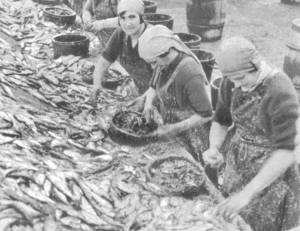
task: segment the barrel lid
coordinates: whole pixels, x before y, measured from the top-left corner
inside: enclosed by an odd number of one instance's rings
[[[294,19],[292,22],[292,29],[298,32],[300,32],[300,18],[296,18],[298,19]]]

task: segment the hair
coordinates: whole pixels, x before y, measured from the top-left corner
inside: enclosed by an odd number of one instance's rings
[[[140,25],[141,24],[145,22],[144,19],[144,18],[143,14],[138,13],[140,21]],[[122,17],[125,13],[127,11],[124,11],[119,14],[119,15],[120,16],[117,18]],[[118,18],[118,25],[119,24],[120,27],[120,21]]]
[[[170,52],[170,50],[167,51],[157,57],[163,58],[167,56]]]
[[[253,68],[254,69],[250,71],[250,73],[257,72],[258,71],[258,67],[252,62],[250,62]]]

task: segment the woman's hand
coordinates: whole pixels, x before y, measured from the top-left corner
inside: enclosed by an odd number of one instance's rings
[[[104,27],[104,25],[103,20],[98,20],[91,22],[87,25],[89,26],[88,29],[89,30],[95,32],[97,32],[101,31]]]
[[[207,150],[202,154],[204,162],[208,165],[209,165],[214,168],[217,167],[219,167],[224,161],[222,154],[217,150],[219,149],[214,148],[210,148]]]
[[[126,105],[129,109],[130,107],[130,110],[137,112],[142,112],[144,108],[145,101],[145,97],[141,96],[139,97],[138,97],[130,102]]]
[[[169,136],[173,135],[174,127],[175,126],[168,124],[160,126],[156,129],[156,130],[149,134],[148,136],[153,137],[160,137]]]
[[[253,196],[246,191],[244,190],[240,192],[233,195],[226,199],[218,205],[217,206],[214,212],[215,215],[219,215],[224,217],[227,220],[231,221],[237,216],[240,211],[250,203],[252,197]]]

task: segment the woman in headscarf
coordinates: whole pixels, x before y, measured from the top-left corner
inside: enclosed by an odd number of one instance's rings
[[[114,32],[97,62],[93,76],[93,89],[92,98],[96,98],[97,93],[102,86],[101,84],[104,76],[109,66],[117,59],[130,75],[130,76],[134,81],[140,93],[144,93],[148,88],[152,73],[151,66],[144,61],[138,54],[138,39],[149,26],[143,21],[144,4],[142,0],[121,0],[118,6],[118,15],[120,27]]]
[[[145,94],[145,99],[144,112],[148,120],[151,116],[152,106],[156,97],[160,102],[159,111],[162,116],[165,124],[161,126],[151,135],[158,136],[175,136],[175,139],[182,143],[193,156],[197,160],[203,163],[201,154],[208,146],[208,130],[209,124],[212,114],[212,109],[208,95],[205,87],[207,80],[201,64],[197,58],[173,32],[163,25],[155,25],[144,32],[139,39],[139,54],[147,62],[156,67],[154,76],[150,83],[150,87]],[[216,183],[216,174],[211,172],[207,174]]]
[[[118,0],[87,0],[83,7],[82,16],[83,21],[85,29],[92,31],[96,33],[103,47],[110,37],[115,29],[118,25],[117,8]]]
[[[297,111],[299,106],[296,92],[289,78],[284,74],[268,65],[251,42],[242,37],[233,37],[222,42],[217,60],[220,69],[225,77],[221,84],[217,106],[210,132],[210,147],[203,155],[205,163],[213,165],[223,158],[219,151],[224,140],[230,140],[224,154],[226,166],[224,172],[223,190],[229,197],[219,204],[216,209],[216,213],[232,219],[238,212],[255,231],[281,231],[286,230],[298,224],[299,214],[299,177],[297,173],[297,167],[294,163],[293,149],[295,148],[296,122],[298,115]]]

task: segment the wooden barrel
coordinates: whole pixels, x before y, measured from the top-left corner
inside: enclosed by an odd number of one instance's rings
[[[300,99],[300,18],[298,18],[292,21],[292,28],[290,36],[289,35],[290,40],[287,45],[288,49],[288,51],[285,57],[284,58],[283,69],[285,73],[289,76],[294,84]]]
[[[187,26],[190,33],[194,33],[200,35],[203,41],[213,41],[217,40],[221,38],[225,22],[225,0],[189,0],[186,4],[186,8]]]

